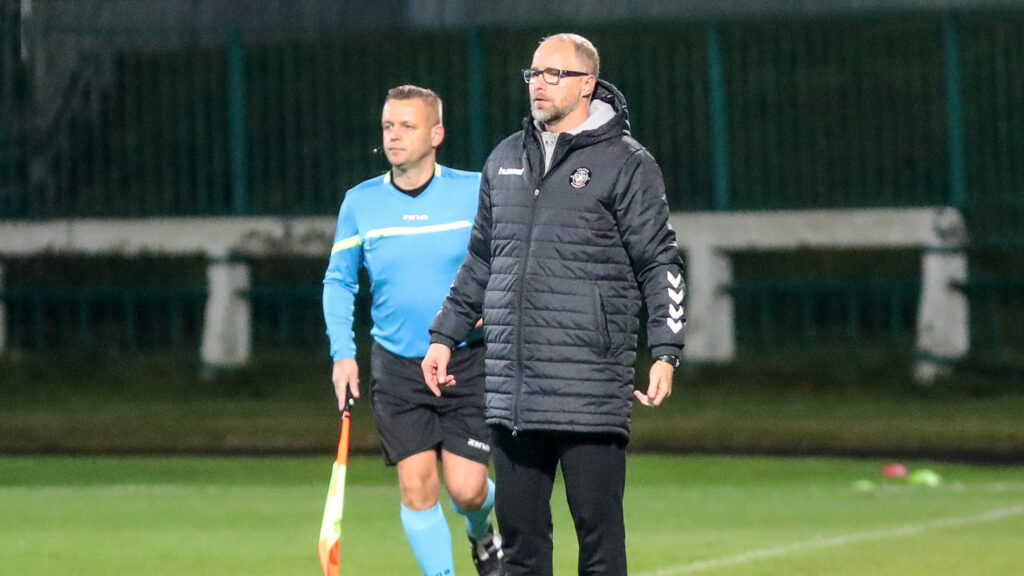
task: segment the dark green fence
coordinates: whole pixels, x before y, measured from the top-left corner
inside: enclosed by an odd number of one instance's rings
[[[920,280],[909,279],[900,281],[889,280],[848,282],[772,281],[738,283],[731,289],[736,303],[737,340],[741,348],[752,354],[763,355],[798,349],[813,355],[828,350],[844,350],[855,354],[865,348],[912,351],[916,331],[915,326],[920,288]]]
[[[365,35],[294,31],[246,36],[233,29],[151,30],[23,28],[15,2],[0,2],[0,220],[55,217],[304,214],[335,214],[344,189],[387,168],[379,153],[379,113],[386,89],[409,82],[436,88],[444,98],[447,135],[440,160],[457,168],[479,168],[493,145],[517,128],[527,110],[525,88],[518,73],[547,29],[525,27],[430,31],[384,30]],[[674,210],[737,210],[950,205],[963,209],[971,234],[971,264],[972,346],[990,356],[1011,358],[1024,344],[1014,319],[1020,315],[1019,257],[1024,237],[1024,12],[977,11],[691,23],[573,27],[594,40],[602,53],[602,76],[618,85],[629,100],[633,131],[661,162]],[[127,347],[198,346],[205,293],[204,268],[193,262],[186,277],[130,272],[109,274],[86,268],[66,276],[47,276],[7,261],[4,291],[10,346],[58,350],[79,343]],[[911,345],[919,275],[915,264],[883,279],[784,278],[765,274],[739,277],[734,288],[740,345],[768,352],[780,344]],[[253,263],[254,338],[258,345],[324,345],[318,287],[325,262],[302,262],[287,273],[273,272],[278,263]],[[45,99],[34,86],[31,56],[22,51],[23,39],[68,43],[67,72]]]
[[[55,286],[12,287],[0,292],[0,298],[7,306],[7,347],[43,353],[137,352],[176,351],[193,355],[198,351],[201,340],[207,290],[205,285],[165,288],[140,285],[125,286],[81,287]],[[253,341],[256,346],[297,347],[321,346],[327,358],[327,342],[320,305],[319,286],[298,286],[260,286],[252,289]]]
[[[978,355],[1002,363],[1011,363],[1019,366],[1024,364],[1024,356],[1021,352],[1024,341],[1024,277],[1012,278],[983,278],[974,280],[964,287],[972,302],[971,315],[977,337],[975,342]]]
[[[734,282],[730,290],[735,302],[736,337],[741,356],[762,357],[801,351],[809,356],[830,355],[842,350],[847,355],[857,355],[868,350],[886,350],[906,355],[912,352],[917,331],[916,325],[921,286],[919,274],[920,253],[912,250],[858,251],[806,250],[799,252],[766,252],[737,254],[734,258]]]
[[[6,262],[6,287],[0,290],[0,302],[6,306],[7,347],[13,350],[65,354],[173,351],[195,356],[201,343],[207,292],[204,262],[199,259],[169,258],[86,258],[50,257]],[[320,347],[327,358],[327,341],[321,309],[320,279],[325,263],[302,259],[284,262],[271,260],[250,262],[253,283],[250,292],[254,346],[280,348]],[[366,296],[360,298],[358,320],[363,327],[370,326]],[[281,280],[291,275],[290,284]]]
[[[197,348],[201,331],[206,298],[205,265],[200,259],[61,257],[54,256],[5,261],[5,285],[0,291],[0,299],[6,306],[7,346],[12,349],[64,353],[125,352]]]
[[[8,347],[36,352],[85,353],[102,351],[119,352],[196,349],[201,330],[206,291],[204,286],[172,288],[136,286],[74,287],[35,287],[10,288],[0,296],[7,306]]]
[[[11,2],[0,2],[0,217],[13,215],[9,210],[5,212],[3,198],[13,196],[16,187],[24,185],[28,182],[26,148],[20,136],[26,132],[23,125],[29,114],[27,108],[27,71],[20,61],[21,45],[20,22],[18,7]]]
[[[200,262],[102,258],[82,261],[64,258],[8,262],[6,288],[0,291],[0,301],[7,306],[7,348],[45,353],[70,353],[178,351],[194,356],[200,344],[207,291]],[[740,259],[737,279],[731,289],[734,300],[738,344],[743,356],[768,357],[798,350],[810,354],[845,352],[855,356],[869,349],[908,354],[913,351],[921,281],[913,275],[904,276],[913,258],[882,259],[875,267],[878,274],[862,274],[865,261],[833,265],[820,279],[809,278],[791,256],[782,256],[762,265]],[[322,314],[320,278],[324,264],[313,259],[293,262],[251,261],[253,286],[250,291],[254,347],[281,349],[319,349],[328,354]],[[1024,361],[1024,278],[997,276],[983,270],[980,277],[962,287],[971,299],[972,356],[985,361],[1020,366]],[[357,331],[364,335],[370,327],[368,287],[364,277],[364,289],[356,304]],[[784,268],[792,275],[790,279],[778,278]],[[835,272],[852,277],[836,278]]]
[[[36,352],[134,352],[176,350],[195,353],[201,341],[203,314],[207,293],[204,285],[162,287],[150,285],[41,286],[20,284],[0,292],[0,299],[7,305],[8,347]],[[827,284],[808,282],[744,282],[733,287],[739,331],[738,340],[742,347],[758,354],[769,354],[798,347],[810,352],[826,349],[844,348],[854,351],[871,345],[904,345],[913,340],[919,285],[918,281]],[[255,285],[250,292],[253,315],[254,346],[291,347],[322,346],[326,359],[327,344],[320,304],[321,291],[317,284]],[[359,303],[358,329],[363,333],[370,328],[366,298]]]
[[[419,32],[404,30],[326,40],[321,32],[308,41],[292,30],[285,40],[248,39],[230,29],[220,32],[220,43],[181,44],[181,30],[29,29],[33,38],[67,41],[97,35],[106,39],[68,53],[75,63],[55,101],[33,102],[17,44],[4,35],[0,108],[5,112],[0,129],[0,217],[333,213],[344,189],[386,168],[374,149],[379,144],[379,112],[387,88],[410,82],[436,88],[445,99],[448,136],[441,159],[456,167],[479,168],[492,146],[519,126],[526,109],[526,93],[517,70],[528,64],[537,40],[549,30],[520,28]],[[620,86],[629,100],[634,131],[663,165],[673,208],[687,210],[933,205],[982,206],[1021,205],[1024,183],[1024,13],[918,14],[695,24],[625,25],[583,28],[603,52],[603,76]],[[2,24],[9,33],[17,23],[7,17]],[[211,31],[196,29],[195,37],[209,39]]]
[[[1024,17],[1006,17],[1000,18],[965,17],[961,26],[962,89],[964,106],[963,123],[965,148],[967,196],[964,205],[971,206],[1009,205],[1017,208],[1018,219],[1024,210],[1024,87]]]

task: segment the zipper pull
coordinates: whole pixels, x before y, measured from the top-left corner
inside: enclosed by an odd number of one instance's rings
[[[512,431],[512,435],[513,437],[517,437],[518,433],[518,428],[517,426],[513,426]]]
[[[539,197],[539,189],[535,189],[534,194],[535,199],[538,195]]]

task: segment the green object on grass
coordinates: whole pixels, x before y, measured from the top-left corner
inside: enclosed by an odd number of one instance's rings
[[[931,487],[938,487],[941,483],[941,476],[931,469],[921,469],[915,471],[908,476],[908,480],[911,484],[920,485]]]
[[[854,482],[853,485],[854,490],[861,492],[871,492],[875,490],[875,483],[869,480],[863,479]]]

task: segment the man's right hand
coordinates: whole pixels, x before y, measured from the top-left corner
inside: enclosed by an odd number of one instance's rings
[[[433,343],[430,346],[421,364],[425,382],[435,396],[440,398],[441,394],[440,386],[448,386],[455,385],[456,381],[454,376],[447,373],[447,367],[451,357],[452,351],[448,346],[438,343]]]
[[[345,359],[334,362],[332,374],[332,380],[338,400],[339,410],[344,410],[345,395],[346,387],[351,390],[351,394],[353,398],[359,398],[360,394],[359,387],[359,370],[358,365],[355,359]]]

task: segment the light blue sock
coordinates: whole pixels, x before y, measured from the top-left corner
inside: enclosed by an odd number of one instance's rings
[[[420,567],[425,576],[454,576],[454,564],[452,552],[452,540],[448,525],[439,502],[425,511],[415,511],[401,505],[400,517],[409,543]]]
[[[486,535],[491,524],[490,522],[489,515],[493,507],[495,495],[495,486],[492,480],[488,478],[488,493],[484,502],[478,510],[470,511],[462,510],[453,500],[452,504],[455,511],[466,518],[466,530],[470,537],[476,540],[482,538]]]

